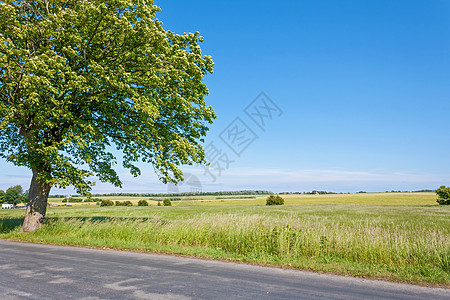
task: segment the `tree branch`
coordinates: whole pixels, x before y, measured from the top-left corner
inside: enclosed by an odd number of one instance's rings
[[[92,34],[88,40],[83,51],[83,56],[86,67],[87,65],[87,61],[86,54],[87,48],[96,34],[99,26],[104,18],[104,14],[103,16],[102,14],[98,22],[95,27],[94,32],[93,30]]]

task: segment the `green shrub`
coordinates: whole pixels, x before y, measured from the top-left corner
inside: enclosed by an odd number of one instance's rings
[[[89,200],[84,202],[100,202],[103,200],[100,198],[91,198],[89,199],[90,198],[86,199]]]
[[[172,204],[169,198],[165,198],[164,200],[163,198],[163,205],[166,206],[171,206]]]
[[[114,202],[110,200],[102,200],[100,204],[100,206],[113,206],[114,204]]]
[[[284,205],[284,199],[278,195],[270,195],[266,200],[266,205]]]
[[[158,201],[157,204],[157,206],[161,206],[161,201]]]
[[[442,186],[440,188],[436,190],[436,194],[438,195],[438,199],[435,201],[441,205],[450,205],[450,187]]]
[[[133,205],[131,201],[126,201],[122,202],[118,201],[115,201],[115,205],[118,206],[131,206]]]
[[[149,205],[147,200],[139,200],[138,202],[138,206],[148,206]]]

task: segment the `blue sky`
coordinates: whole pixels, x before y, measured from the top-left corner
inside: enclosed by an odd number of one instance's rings
[[[199,31],[205,39],[202,48],[204,53],[212,56],[216,64],[214,74],[208,76],[205,81],[211,92],[206,101],[213,106],[218,116],[208,135],[206,143],[211,158],[221,158],[211,166],[207,175],[202,167],[183,167],[189,178],[199,182],[203,191],[253,189],[262,189],[276,191],[308,191],[315,189],[334,191],[359,191],[412,190],[450,185],[450,161],[447,153],[450,148],[450,81],[450,1],[343,1],[187,1],[165,0],[156,2],[162,9],[158,17],[164,24],[164,28],[178,33]],[[142,165],[142,177],[134,178],[118,167],[124,183],[123,192],[165,192],[169,188],[157,181],[151,166]],[[29,186],[30,172],[1,161],[0,190],[16,183]],[[262,130],[245,112],[247,106],[251,111],[255,106],[267,114],[258,97],[262,91],[268,97],[265,101],[280,110],[271,110],[272,118],[267,116]],[[230,131],[237,128],[247,128],[247,136],[239,138],[246,148],[238,150],[239,156],[227,145]],[[92,192],[117,192],[112,186],[99,183]],[[186,182],[179,187],[180,191],[189,190],[194,186]],[[54,189],[53,193],[71,193],[70,189],[64,191]]]

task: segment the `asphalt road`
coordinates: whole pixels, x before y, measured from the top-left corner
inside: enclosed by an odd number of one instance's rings
[[[122,251],[98,250],[82,248],[19,243],[0,240],[0,300],[15,299],[450,299],[450,290],[351,278],[247,265],[160,255],[135,253]]]

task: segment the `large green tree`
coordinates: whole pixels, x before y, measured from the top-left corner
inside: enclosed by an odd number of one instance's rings
[[[204,162],[203,137],[215,117],[213,109],[205,104],[204,98],[208,91],[203,81],[204,76],[214,68],[211,57],[202,55],[199,44],[202,40],[198,33],[175,34],[164,30],[155,15],[160,9],[148,0],[37,0],[33,1],[8,0],[0,2],[0,156],[19,166],[25,166],[33,170],[26,213],[22,231],[33,231],[40,227],[44,220],[49,192],[52,187],[74,186],[79,193],[88,194],[94,177],[121,187],[121,182],[113,167],[116,163],[114,147],[123,154],[123,166],[136,176],[141,173],[135,163],[141,161],[151,164],[161,180],[166,183],[183,180],[179,165]]]

